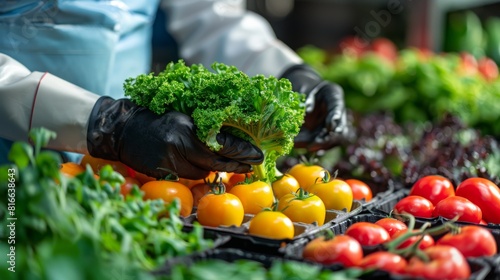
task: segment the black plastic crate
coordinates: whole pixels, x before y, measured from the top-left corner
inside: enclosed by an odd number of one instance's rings
[[[500,229],[479,225],[490,230],[494,237],[497,244],[497,255],[490,257],[480,257],[468,258],[467,260],[471,268],[472,275],[471,275],[470,279],[500,279]],[[379,213],[367,210],[357,215],[333,225],[329,229],[336,235],[344,234],[349,226],[358,222],[375,222],[383,218],[388,217],[388,215],[384,213]],[[305,245],[317,236],[316,233],[294,241],[281,248],[280,250],[285,258],[297,258],[297,256],[302,256],[303,249]],[[368,279],[410,279],[407,277],[391,275],[384,271],[380,271],[376,270]],[[382,245],[376,246],[363,246],[363,251],[365,255],[384,249]],[[434,219],[430,225],[434,226],[440,225],[444,222],[443,219]],[[415,222],[415,228],[418,228],[428,221],[416,219]],[[436,240],[442,236],[434,236]],[[463,227],[465,224],[456,224]]]
[[[259,263],[265,268],[270,268],[274,262],[281,261],[293,261],[310,265],[316,267],[321,270],[340,271],[344,269],[343,266],[334,264],[327,266],[301,259],[295,256],[287,257],[282,257],[260,253],[231,248],[218,248],[185,256],[174,258],[167,261],[164,265],[153,272],[153,275],[160,276],[167,276],[171,275],[173,269],[176,265],[191,266],[199,261],[215,259],[224,261],[230,263],[242,260],[249,260]],[[491,266],[482,259],[472,259],[467,261],[471,268],[471,275],[470,279],[479,280],[488,279],[487,276],[491,270]],[[368,279],[373,280],[377,279],[402,280],[407,280],[412,278],[401,276],[393,275],[385,271],[379,270],[374,270],[363,274],[357,279]]]
[[[335,224],[357,215],[363,211],[363,207],[361,201],[353,201],[351,211],[327,210],[325,222],[321,227],[314,224],[294,223],[295,229],[295,235],[293,239],[273,239],[256,236],[248,234],[248,228],[249,222],[253,215],[248,214],[246,215],[242,225],[238,227],[234,226],[228,227],[210,227],[204,226],[204,231],[211,234],[217,234],[230,237],[230,239],[222,245],[222,247],[229,248],[236,248],[251,251],[277,255],[281,254],[279,250],[281,247],[290,242],[318,232]],[[193,229],[193,225],[196,221],[196,215],[193,214],[184,219],[184,231],[190,231]]]
[[[364,182],[369,185],[370,189],[372,190],[373,196],[370,201],[361,201],[363,205],[363,209],[369,209],[376,206],[381,202],[385,200],[386,197],[399,190],[402,188],[402,184],[394,182],[393,180],[389,180],[386,184],[377,183],[373,182],[369,182],[365,180]]]

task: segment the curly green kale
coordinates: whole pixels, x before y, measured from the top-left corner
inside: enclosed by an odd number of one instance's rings
[[[214,152],[221,148],[215,137],[222,130],[226,131],[251,142],[261,149],[265,155],[263,164],[253,166],[255,176],[260,180],[272,181],[276,174],[276,161],[280,156],[288,154],[293,149],[293,140],[298,133],[304,120],[304,95],[293,91],[290,81],[261,75],[250,77],[233,66],[229,66],[218,62],[212,64],[213,72],[199,64],[188,66],[182,61],[168,63],[165,70],[156,75],[152,73],[126,79],[124,86],[125,94],[135,103],[148,108],[158,114],[174,110],[191,116],[196,126],[199,139],[206,143]]]

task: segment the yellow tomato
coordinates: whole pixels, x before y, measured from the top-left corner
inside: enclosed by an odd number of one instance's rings
[[[317,182],[322,180],[326,176],[330,177],[329,172],[320,165],[300,163],[293,166],[288,172],[292,176],[299,182],[300,187],[307,191],[309,187]]]
[[[238,197],[242,203],[246,214],[256,214],[262,211],[263,209],[271,207],[274,202],[274,195],[271,187],[268,183],[261,181],[256,181],[249,183],[239,184],[231,188],[230,193]]]
[[[352,206],[353,200],[353,195],[351,187],[344,181],[340,179],[332,179],[332,180],[325,182],[324,181],[318,182],[310,187],[309,188],[309,192],[313,194],[318,196],[324,203],[327,210],[341,210],[345,209],[350,212]]]
[[[285,195],[290,193],[294,193],[300,188],[299,183],[292,175],[285,173],[284,175],[280,177],[272,183],[272,187],[274,195],[275,195],[276,199],[278,199]]]
[[[249,234],[272,239],[293,239],[295,230],[293,222],[284,213],[277,211],[269,211],[265,210],[258,213],[250,220],[249,227]]]
[[[190,189],[186,186],[178,182],[163,180],[159,180],[157,181],[150,181],[142,185],[141,189],[144,193],[143,199],[162,199],[166,203],[170,203],[176,198],[180,200],[181,209],[180,210],[180,216],[186,217],[190,215],[192,211],[193,207],[193,197]]]
[[[321,199],[317,196],[306,192],[301,188],[297,193],[293,193],[287,194],[281,197],[278,202],[278,210],[282,212],[287,216],[294,222],[300,222],[308,224],[311,224],[315,222],[320,226],[324,224],[326,215],[326,210],[325,205]]]
[[[244,209],[242,204],[238,197],[230,193],[223,192],[221,193],[213,193],[211,192],[202,197],[199,201],[196,214],[197,214],[197,220],[201,225],[213,227],[226,226],[241,226],[244,218]]]

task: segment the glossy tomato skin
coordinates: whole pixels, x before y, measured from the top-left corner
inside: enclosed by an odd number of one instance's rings
[[[185,217],[189,216],[192,212],[193,206],[193,197],[188,187],[180,183],[172,181],[162,180],[152,181],[146,183],[141,186],[141,189],[144,193],[143,199],[162,199],[165,203],[169,203],[173,201],[173,199],[178,198],[181,206],[180,213],[181,216]]]
[[[384,228],[389,234],[391,238],[398,232],[407,230],[407,225],[403,222],[394,218],[388,217],[379,220],[374,223]]]
[[[431,201],[434,206],[441,200],[447,197],[455,195],[455,190],[453,184],[450,180],[445,177],[438,175],[428,175],[421,178],[415,182],[410,190],[409,195],[416,195],[421,196]]]
[[[407,266],[407,262],[406,259],[397,254],[385,251],[378,251],[370,254],[364,257],[359,266],[364,269],[378,269],[386,271],[393,274],[404,274]]]
[[[241,226],[245,215],[243,206],[239,198],[232,194],[223,192],[219,194],[211,193],[207,194],[200,199],[198,205],[196,212],[197,220],[201,225],[213,227],[226,226]]]
[[[393,208],[393,212],[397,214],[407,213],[412,215],[416,217],[425,218],[429,218],[433,217],[434,205],[427,199],[423,197],[414,195],[410,195],[403,198],[395,204]]]
[[[282,177],[276,179],[272,184],[273,193],[274,193],[276,199],[280,199],[283,196],[290,193],[295,193],[300,187],[299,182],[291,175],[287,173],[286,173],[281,176]]]
[[[467,199],[463,197],[459,196],[451,196],[442,200],[435,206],[433,214],[434,217],[440,216],[448,219],[452,219],[458,216],[458,221],[474,223],[480,223],[482,216],[482,212],[480,208],[476,205]]]
[[[412,245],[416,242],[420,242],[418,246],[419,249],[423,250],[430,247],[435,245],[435,241],[431,235],[427,234],[423,235],[425,236],[418,235],[410,237],[400,244],[397,248],[400,249],[406,248]],[[395,239],[402,235],[408,231],[400,231],[394,235],[392,239]],[[416,231],[418,230],[413,230]]]
[[[479,257],[492,256],[497,254],[497,245],[494,237],[488,229],[481,226],[469,225],[460,228],[460,232],[458,234],[448,233],[439,239],[436,244],[443,245],[449,245],[458,249],[466,258],[471,257]]]
[[[272,239],[293,239],[294,235],[295,228],[293,223],[286,215],[281,212],[275,211],[261,211],[252,218],[249,223],[249,234]]]
[[[267,183],[263,181],[256,181],[249,183],[238,184],[234,186],[228,192],[238,197],[242,203],[246,214],[256,214],[262,211],[263,209],[271,207],[274,202],[274,195],[271,186]]]
[[[345,181],[351,188],[353,195],[353,199],[356,200],[363,200],[367,202],[371,201],[373,197],[373,193],[369,185],[362,181],[357,179],[346,179]]]
[[[319,197],[314,195],[310,195],[305,198],[298,199],[296,194],[287,194],[279,199],[278,204],[278,210],[283,212],[286,215],[294,222],[299,222],[309,224],[316,223],[320,226],[324,225],[326,214],[326,210],[325,206],[323,202]]]
[[[408,264],[405,274],[416,277],[420,277],[428,279],[469,279],[471,272],[470,266],[463,255],[455,247],[444,245],[435,245],[424,250],[424,253],[430,258],[430,262],[425,262],[416,256],[411,258]]]
[[[299,183],[299,185],[302,189],[307,190],[312,185],[321,180],[326,176],[330,177],[329,172],[321,166],[312,164],[298,163],[291,168],[287,173],[294,177]]]
[[[327,210],[343,210],[350,211],[353,203],[353,195],[351,187],[344,181],[339,179],[333,179],[327,182],[319,181],[308,188],[309,192],[316,195],[321,198],[324,203]]]
[[[363,254],[362,247],[356,239],[346,235],[337,235],[330,239],[326,239],[322,236],[314,239],[305,245],[302,255],[304,259],[327,265],[338,263],[342,264],[345,267],[351,267],[356,266],[363,260]]]
[[[483,219],[488,223],[500,224],[500,215],[497,213],[500,213],[500,190],[498,186],[491,181],[487,179],[483,178],[468,178],[460,183],[457,187],[455,195],[465,197],[473,203],[481,208],[482,212]]]
[[[388,232],[382,227],[376,224],[368,222],[356,222],[348,227],[345,234],[352,237],[358,241],[362,246],[372,246],[381,244],[386,242],[390,240],[390,236]]]

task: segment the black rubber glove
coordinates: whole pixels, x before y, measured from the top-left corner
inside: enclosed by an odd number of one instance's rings
[[[221,171],[243,173],[251,171],[251,165],[260,164],[264,160],[262,151],[250,143],[232,135],[221,132],[217,137],[217,141],[224,147],[217,152],[212,152],[205,143],[199,140],[195,132],[196,128],[191,118],[184,114],[173,111],[158,115],[144,107],[137,106],[128,99],[121,99],[115,100],[108,97],[102,97],[96,102],[89,119],[87,142],[90,155],[100,158],[120,161],[137,171],[156,178],[162,178],[169,174],[173,173],[180,177],[188,179],[196,179],[205,178],[212,171]]]
[[[294,91],[306,94],[306,109],[305,122],[300,132],[294,140],[296,148],[306,148],[312,152],[329,149],[340,144],[348,134],[348,129],[343,90],[339,85],[323,80],[317,72],[307,65],[302,64],[292,66],[285,71],[282,77],[287,79],[292,83],[292,87]]]

